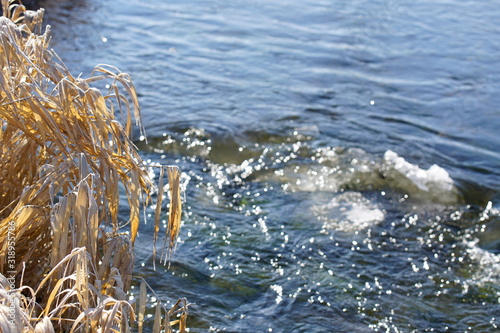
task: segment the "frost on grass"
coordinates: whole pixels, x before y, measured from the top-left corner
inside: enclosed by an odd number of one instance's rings
[[[139,103],[130,77],[113,66],[98,65],[89,78],[75,78],[53,51],[49,49],[50,32],[48,27],[41,34],[43,11],[31,12],[12,0],[1,0],[5,16],[0,18],[0,273],[0,330],[4,332],[103,331],[127,332],[134,326],[144,326],[136,314],[136,305],[127,300],[126,294],[132,284],[133,244],[137,235],[141,211],[148,202],[154,186],[130,137],[133,125],[141,128]],[[181,205],[177,179],[179,172],[176,167],[166,167],[169,179],[171,200],[167,238],[171,252],[180,224]],[[154,326],[155,331],[171,329],[170,316],[179,315],[178,323],[182,332],[185,326],[186,302],[182,301],[169,311],[159,301]],[[129,210],[128,221],[119,221],[120,188],[125,190]],[[92,86],[94,81],[109,80],[109,91],[104,94]],[[160,186],[158,197],[164,195]]]

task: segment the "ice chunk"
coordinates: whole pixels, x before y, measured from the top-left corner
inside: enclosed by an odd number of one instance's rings
[[[430,191],[430,187],[445,191],[453,191],[454,187],[454,183],[446,170],[435,164],[426,170],[422,169],[416,165],[410,163],[396,153],[388,149],[384,155],[385,160],[393,165],[394,169],[402,174],[414,184],[422,191]]]

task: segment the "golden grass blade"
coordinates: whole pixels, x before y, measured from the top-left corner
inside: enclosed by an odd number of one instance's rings
[[[145,314],[147,297],[146,282],[143,280],[140,285],[139,305],[138,318],[138,333],[142,333],[143,329],[144,319]]]
[[[140,206],[139,195],[140,187],[139,174],[137,169],[133,169],[130,173],[131,173],[130,181],[127,188],[128,192],[128,197],[130,209],[130,218],[129,223],[130,221],[131,238],[132,244],[134,244],[138,231],[139,226],[140,214]]]
[[[118,219],[119,193],[118,181],[116,171],[108,166],[109,158],[107,163],[103,165],[103,171],[105,175],[104,186],[106,192],[105,195],[105,199],[107,203],[107,208],[109,212],[109,216],[112,222],[115,230],[119,228],[117,223]]]
[[[107,322],[104,328],[103,333],[107,333],[111,331],[111,328],[114,322],[116,316],[118,312],[120,307],[120,303],[118,302],[116,302],[113,307],[111,311],[107,316]]]
[[[169,215],[168,220],[167,231],[167,237],[169,241],[169,249],[168,254],[165,260],[166,261],[173,249],[180,230],[181,222],[182,205],[181,198],[180,183],[180,179],[181,173],[178,167],[174,166],[167,166],[167,173],[169,182],[170,202]]]
[[[1,3],[2,7],[2,11],[4,14],[4,16],[6,16],[5,12],[6,13],[8,12],[9,4],[11,0],[2,0]]]
[[[165,329],[165,333],[172,333],[172,331],[170,323],[170,318],[169,311],[165,311],[165,316],[163,326]]]
[[[79,185],[77,190],[74,211],[74,228],[76,232],[77,239],[76,246],[79,247],[84,247],[87,245],[88,239],[87,216],[88,212],[89,192],[88,186],[86,182],[82,181]]]
[[[153,249],[153,266],[156,271],[155,263],[156,265],[156,243],[160,227],[161,210],[162,206],[164,191],[164,167],[161,167],[160,169],[158,189],[156,205],[154,225]]]
[[[89,291],[88,284],[89,286],[88,275],[88,262],[86,257],[87,253],[85,252],[79,252],[77,256],[76,263],[76,284],[75,286],[77,291],[77,295],[81,304],[83,308],[90,308]]]
[[[179,331],[180,333],[184,333],[186,332],[187,324],[186,326],[187,317],[187,313],[185,312],[184,311],[181,315],[180,321],[179,324]]]
[[[161,315],[161,304],[159,300],[158,299],[155,312],[155,316],[153,328],[153,333],[160,333],[161,327],[162,316]]]
[[[187,311],[188,305],[186,298],[181,298],[183,299],[178,299],[176,303],[174,305],[168,312],[167,317],[171,317],[174,314],[178,314],[180,311],[180,319],[172,321],[168,324],[171,326],[179,324],[179,330],[182,331],[182,327],[186,328],[185,326],[185,322],[187,318],[188,309]]]
[[[90,253],[91,258],[98,258],[98,253],[97,244],[99,229],[99,216],[98,205],[93,195],[89,194],[88,218],[88,223],[87,225],[89,229],[88,233],[90,237],[89,238],[88,248]]]
[[[78,169],[80,173],[79,178],[82,179],[86,179],[89,174],[91,173],[89,165],[85,156],[83,153],[79,155],[78,162]]]
[[[130,137],[132,133],[132,132],[131,111],[129,107],[125,107],[127,112],[125,117],[122,112],[122,118],[127,120],[125,123],[125,131]],[[116,84],[112,84],[110,90],[112,89],[115,98],[118,105],[118,108],[121,112],[124,107],[121,102],[122,98],[121,94],[119,92],[118,87]],[[127,103],[124,104],[127,105]]]
[[[139,126],[140,132],[143,137],[145,137],[145,131],[141,123],[141,116],[139,104],[136,91],[134,86],[129,75],[125,73],[120,72],[115,66],[100,64],[95,67],[90,79],[86,79],[89,83],[94,81],[109,78],[120,83],[123,87],[128,96],[131,98],[134,109],[134,115],[136,126]],[[131,127],[128,123],[132,118],[129,112],[126,118],[126,128]],[[94,75],[95,72],[103,73],[103,75]],[[115,94],[115,98],[119,99],[120,97]],[[114,89],[112,85],[112,89]]]
[[[60,214],[67,210],[67,205],[68,201],[67,198],[61,198],[60,202],[54,205],[54,214],[52,226],[52,230],[54,230],[53,241],[52,245],[51,258],[51,266],[55,266],[59,260],[62,252],[60,248],[60,245],[65,232],[67,233],[67,230],[61,230],[65,228],[62,226],[65,222],[61,221]],[[60,228],[61,225],[63,228]]]
[[[52,304],[56,298],[62,294],[61,290],[62,284],[67,280],[65,279],[59,279],[56,284],[52,290],[51,294],[49,295],[48,300],[44,309],[42,312],[42,316],[47,316],[51,310],[50,309],[52,308]]]
[[[75,200],[75,195],[69,194],[61,200],[61,204],[59,209],[55,217],[57,224],[53,230],[55,230],[55,233],[60,234],[60,239],[58,256],[56,262],[52,263],[51,267],[55,267],[57,263],[62,260],[62,255],[66,254],[68,250],[69,228],[71,208],[74,204]],[[58,244],[59,243],[55,243],[57,248]]]

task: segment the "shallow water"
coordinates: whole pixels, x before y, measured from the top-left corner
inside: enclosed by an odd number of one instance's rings
[[[177,164],[182,168],[186,202],[181,237],[169,271],[161,266],[154,271],[151,262],[151,226],[146,224],[139,239],[137,273],[143,275],[163,299],[172,302],[186,296],[190,302],[189,332],[225,331],[232,332],[364,332],[369,331],[410,332],[415,331],[492,332],[500,326],[500,175],[497,130],[500,126],[498,64],[500,12],[495,4],[466,1],[306,1],[139,1],[57,0],[46,4],[46,22],[52,26],[52,46],[72,71],[87,76],[97,63],[113,64],[132,76],[140,97],[148,141],[136,140],[144,158],[152,163]]]

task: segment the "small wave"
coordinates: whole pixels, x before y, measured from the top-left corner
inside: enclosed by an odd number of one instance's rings
[[[268,177],[282,182],[287,190],[294,192],[339,192],[350,190],[359,192],[374,191],[386,192],[391,191],[399,193],[416,204],[454,204],[460,201],[461,195],[453,180],[445,169],[435,164],[427,169],[423,169],[416,165],[409,162],[394,152],[389,150],[384,154],[383,158],[378,158],[360,149],[354,148],[349,149],[335,148],[320,148],[313,153],[307,166],[291,164],[279,170],[274,170],[274,177]]]

